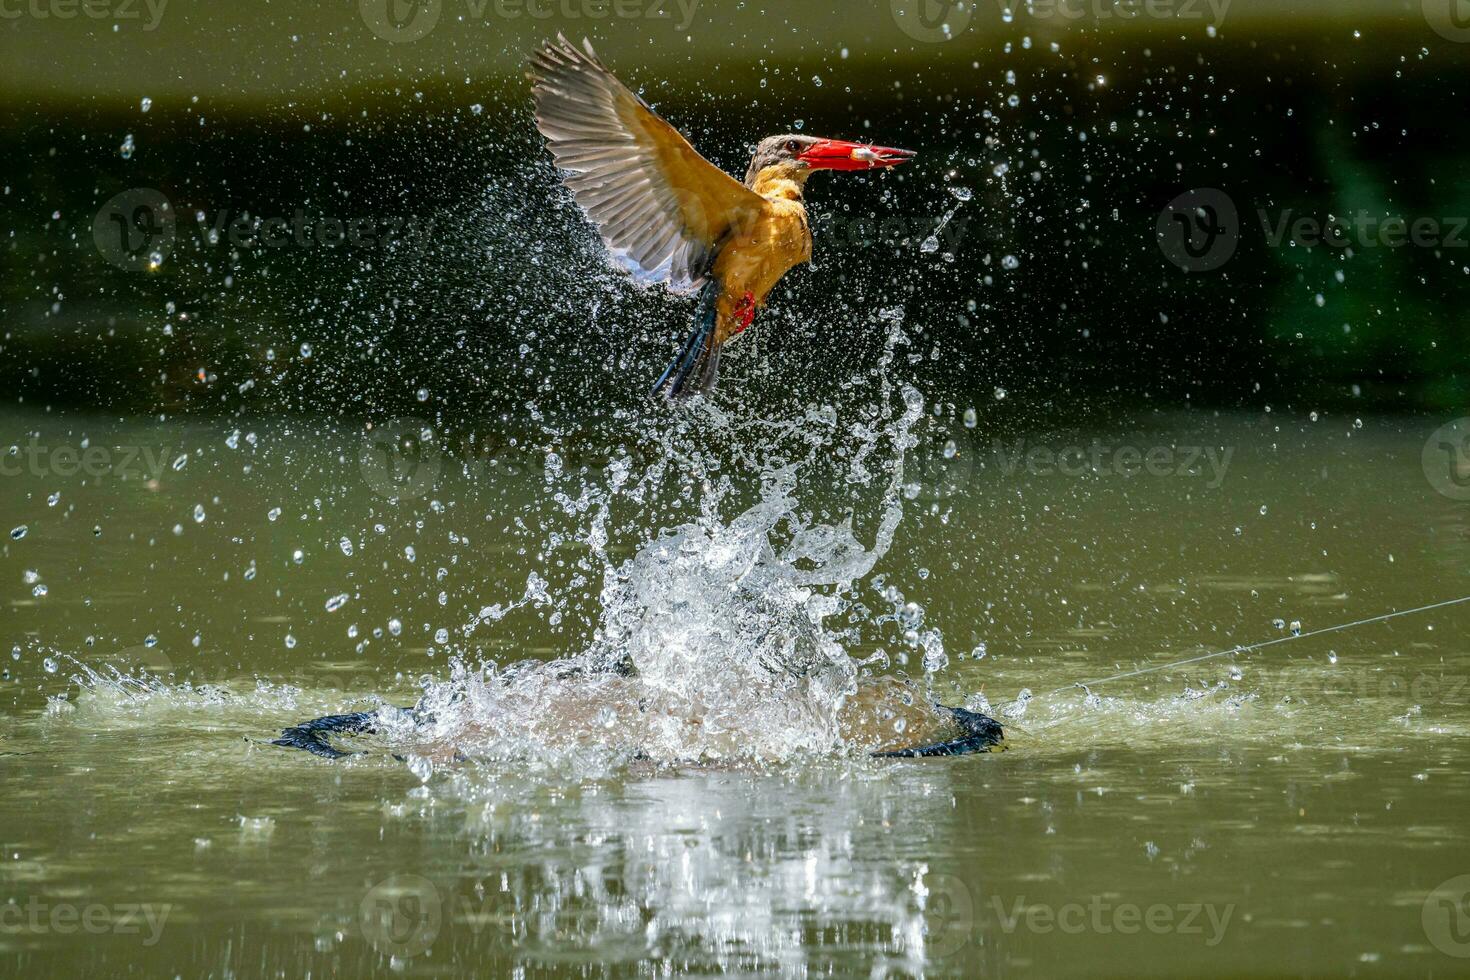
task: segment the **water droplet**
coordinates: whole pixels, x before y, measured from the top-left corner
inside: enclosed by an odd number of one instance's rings
[[[942,648],[937,649],[925,649],[922,660],[923,669],[929,673],[935,673],[944,669],[949,664],[949,658]]]
[[[354,549],[353,544],[348,537],[344,536],[339,540],[339,547],[344,556],[351,557],[354,553]]]
[[[19,540],[25,537],[28,531],[28,525],[21,525],[12,529],[9,536],[14,540]]]
[[[121,157],[125,160],[132,158],[135,148],[133,134],[129,133],[125,135],[124,140],[119,149]]]
[[[419,388],[416,392],[416,399],[420,402],[426,402],[429,396],[429,391],[425,388]]]
[[[140,105],[140,109],[143,114],[149,112],[153,104],[153,100],[149,97],[145,96],[141,98]]]
[[[346,593],[333,596],[328,599],[325,604],[326,611],[331,612],[337,611],[344,606],[350,597]]]
[[[273,507],[268,512],[267,516],[269,521],[274,522],[279,518],[282,512],[281,507]]]
[[[400,620],[396,618],[393,618],[388,621],[388,629],[390,634],[394,636],[399,636],[402,631],[402,624]]]
[[[177,457],[172,464],[172,469],[175,471],[180,471],[185,468],[188,461],[187,452]]]
[[[444,628],[439,628],[434,634],[434,642],[442,644],[448,642],[448,631]]]
[[[963,424],[968,429],[973,429],[977,426],[978,420],[976,409],[972,407],[966,409],[963,415]]]
[[[956,199],[962,202],[970,201],[972,197],[972,190],[964,186],[950,186],[948,189],[949,193]]]
[[[193,518],[196,523],[203,523],[206,517],[206,513],[202,504],[196,504],[196,505],[193,511]]]
[[[434,767],[432,760],[426,757],[414,755],[409,757],[408,768],[422,783],[426,783],[433,775]]]
[[[293,649],[297,646],[297,641],[293,634],[288,633],[285,638],[285,646],[289,649]]]
[[[58,491],[49,495],[47,499],[47,505],[54,508],[61,498],[61,493]]]

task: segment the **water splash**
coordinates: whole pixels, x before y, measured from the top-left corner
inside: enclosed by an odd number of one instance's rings
[[[871,546],[863,542],[852,513],[828,522],[814,518],[801,505],[804,473],[833,454],[838,418],[834,409],[815,409],[793,419],[733,420],[711,404],[694,405],[690,415],[652,423],[662,452],[635,480],[625,459],[607,467],[603,485],[558,494],[564,512],[581,521],[567,536],[585,544],[601,564],[600,616],[590,644],[577,656],[549,662],[525,661],[507,667],[456,657],[449,678],[427,684],[420,706],[428,724],[384,718],[393,739],[419,744],[421,756],[556,758],[570,754],[605,761],[772,761],[873,743],[843,725],[842,708],[860,691],[860,667],[847,651],[852,629],[831,624],[855,608],[851,597],[890,548],[903,515],[904,455],[917,441],[910,433],[923,414],[923,396],[906,385],[895,395],[887,373],[895,348],[906,341],[900,311],[886,311],[887,338],[870,425],[853,424],[842,452],[853,484],[872,485],[875,469],[884,472]],[[675,481],[698,499],[698,515],[643,541],[632,557],[618,564],[606,550],[612,510],[623,503],[645,504],[673,458],[679,460]],[[732,436],[717,449],[744,465],[754,487],[744,487],[722,459],[678,450],[693,428]],[[466,636],[526,602],[557,604],[535,573],[524,597],[508,605],[490,605],[460,632]],[[908,727],[901,715],[917,699],[905,691],[892,709],[872,712],[897,735]],[[758,430],[754,446],[740,442],[739,427]],[[549,485],[569,478],[560,467],[546,473]],[[794,440],[803,455],[794,459],[781,448]],[[748,493],[755,498],[747,507],[735,503]]]

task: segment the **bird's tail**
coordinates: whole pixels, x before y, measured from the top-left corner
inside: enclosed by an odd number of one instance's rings
[[[712,275],[700,291],[696,304],[692,329],[688,339],[651,391],[673,400],[704,392],[714,387],[717,380],[719,360],[719,345],[716,340],[716,327],[718,319],[718,301],[721,291],[721,283]]]

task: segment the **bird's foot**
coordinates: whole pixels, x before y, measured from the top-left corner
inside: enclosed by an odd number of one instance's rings
[[[755,314],[755,297],[748,290],[733,311],[734,318],[739,325],[736,334],[742,333],[752,324]]]

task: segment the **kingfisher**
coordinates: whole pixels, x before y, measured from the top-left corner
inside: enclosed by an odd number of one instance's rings
[[[531,56],[535,121],[575,200],[594,223],[611,254],[641,281],[664,283],[673,293],[697,293],[693,326],[683,346],[653,388],[653,393],[674,400],[710,390],[717,382],[721,347],[745,331],[785,272],[811,259],[812,236],[803,197],[807,177],[817,170],[860,171],[891,167],[914,157],[913,151],[799,134],[772,135],[758,142],[742,184],[700,155],[687,139],[606,69],[586,38],[579,50],[560,33]]]

